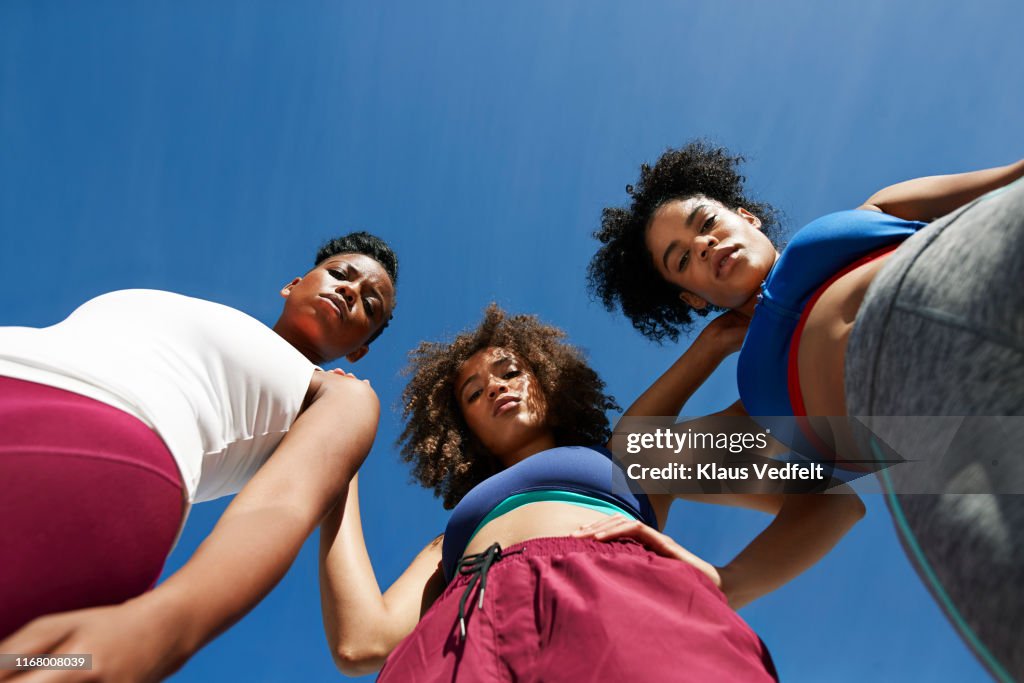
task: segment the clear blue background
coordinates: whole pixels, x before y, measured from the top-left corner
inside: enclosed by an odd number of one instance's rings
[[[138,3],[4,0],[0,10],[0,323],[49,325],[95,294],[126,287],[163,288],[227,303],[272,324],[281,305],[277,289],[309,266],[320,240],[351,229],[369,229],[390,240],[403,261],[395,323],[353,370],[372,381],[386,406],[393,406],[403,383],[397,373],[415,342],[449,335],[474,322],[490,300],[563,326],[590,357],[620,401],[628,404],[685,346],[653,346],[587,298],[583,280],[601,207],[623,203],[640,163],[695,136],[708,136],[745,154],[752,192],[785,210],[790,231],[822,213],[856,206],[878,188],[906,178],[1004,164],[1021,156],[1024,64],[1019,37],[1024,11],[1020,2],[870,1],[831,3],[527,1],[515,3],[173,2]],[[868,495],[868,515],[829,557],[799,579],[741,612],[771,648],[784,681],[971,681],[986,677],[915,577],[898,545],[881,498]],[[258,608],[191,660],[174,680],[313,681],[337,677],[320,626],[314,537],[285,579]],[[439,503],[410,483],[393,445],[399,424],[392,409],[384,413],[374,451],[362,472],[364,523],[378,578],[385,587],[446,521]],[[680,506],[667,530],[716,564],[728,561],[768,520],[758,515],[701,504]],[[197,506],[167,568],[180,567],[212,526],[227,500]],[[721,408],[735,400],[734,364],[728,362],[686,409],[694,414]]]

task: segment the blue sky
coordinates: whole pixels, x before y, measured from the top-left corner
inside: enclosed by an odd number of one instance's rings
[[[177,2],[40,2],[4,0],[0,16],[0,324],[53,324],[91,296],[128,286],[168,289],[229,304],[272,324],[280,308],[279,287],[309,266],[318,243],[336,233],[366,228],[390,240],[403,261],[395,322],[353,371],[371,379],[386,407],[375,448],[361,475],[364,523],[378,578],[386,586],[445,524],[446,514],[428,493],[411,485],[394,447],[404,354],[420,340],[447,336],[473,323],[490,300],[563,326],[584,349],[621,403],[628,403],[686,347],[652,345],[588,299],[583,281],[601,208],[625,202],[624,186],[665,148],[704,135],[746,155],[750,189],[784,210],[789,231],[821,214],[858,205],[875,190],[904,178],[1005,164],[1021,156],[1024,66],[1018,33],[1024,8],[1013,2],[859,2],[821,3],[530,1],[517,3]],[[985,677],[907,565],[880,497],[867,495],[868,515],[831,555],[804,576],[741,612],[770,647],[784,681],[981,681]],[[329,681],[336,675],[320,627],[314,537],[283,582],[254,612],[196,656],[174,680]],[[687,503],[675,511],[667,531],[715,564],[727,562],[768,520],[756,514]],[[728,361],[686,408],[692,415],[718,409],[735,400],[734,364]],[[168,569],[180,566],[210,529],[227,501],[196,506]]]

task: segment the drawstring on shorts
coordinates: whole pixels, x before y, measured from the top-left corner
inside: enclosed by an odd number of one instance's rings
[[[459,609],[458,614],[461,638],[463,642],[467,637],[466,618],[466,603],[474,588],[479,584],[478,602],[477,609],[484,610],[484,597],[488,572],[493,564],[505,556],[523,552],[522,548],[505,554],[498,543],[494,543],[483,552],[464,556],[458,563],[456,571],[462,575],[472,575],[468,582],[459,602]]]

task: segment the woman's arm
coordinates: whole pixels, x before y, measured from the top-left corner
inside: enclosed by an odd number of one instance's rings
[[[850,492],[833,494],[726,494],[683,496],[691,500],[746,507],[774,514],[775,520],[727,565],[717,568],[684,548],[669,536],[638,521],[617,515],[596,522],[578,531],[573,535],[605,541],[629,537],[637,540],[656,553],[685,562],[702,571],[722,590],[731,606],[737,609],[784,585],[824,557],[864,514],[864,507],[858,496]]]
[[[666,535],[639,522],[611,520],[599,522],[579,534],[605,540],[626,536],[636,538],[656,552],[685,561],[709,575],[724,592],[731,606],[738,608],[792,580],[827,554],[864,514],[863,502],[846,487],[829,494],[687,494],[648,493],[659,523],[664,525],[672,501],[676,498],[755,509],[775,516],[773,522],[724,567],[717,569],[685,549]],[[716,319],[694,343],[684,356],[632,405],[627,416],[676,415],[692,393],[722,359],[741,344],[746,320],[732,312]],[[685,423],[690,426],[704,425],[705,431],[741,431],[738,421],[749,417],[739,402],[719,413]],[[762,455],[767,457],[787,450],[772,439]],[[679,455],[671,455],[672,462],[683,460]]]
[[[353,478],[345,498],[321,523],[320,568],[321,603],[325,631],[335,663],[342,672],[352,676],[368,674],[379,670],[390,653],[415,627],[421,616],[443,590],[444,582],[439,565],[441,558],[441,538],[436,539],[420,552],[400,578],[382,595],[366,549],[359,512],[357,478]]]
[[[985,193],[1008,184],[1024,176],[1024,160],[1006,166],[959,174],[924,177],[906,181],[885,188],[875,193],[859,208],[880,211],[908,220],[930,221],[951,212]]]
[[[863,502],[847,485],[833,488],[826,494],[736,493],[704,494],[677,494],[676,498],[699,502],[742,507],[774,515],[775,519],[730,562],[717,570],[720,578],[720,586],[733,608],[737,609],[785,584],[816,563],[829,552],[865,513]],[[722,413],[730,415],[730,420],[751,418],[741,406],[737,405]],[[788,450],[773,439],[762,455],[769,456]],[[667,518],[667,506],[663,518]]]
[[[315,373],[312,402],[300,415],[275,452],[231,503],[214,528],[186,564],[156,589],[119,605],[66,613],[37,619],[3,642],[3,651],[33,653],[92,652],[97,680],[160,680],[181,666],[197,650],[244,615],[268,593],[284,575],[307,538],[344,489],[372,447],[380,408],[373,390],[363,382]]]
[[[677,416],[690,396],[704,383],[725,357],[738,350],[742,344],[749,319],[735,312],[728,312],[719,316],[708,325],[680,358],[629,406],[622,417]]]
[[[731,500],[714,500],[721,496],[708,495],[698,498],[703,502],[739,505],[769,511],[774,508],[775,519],[728,564],[718,569],[722,589],[733,608],[737,609],[782,586],[815,564],[828,553],[865,513],[864,505],[857,495],[844,486],[833,490],[837,493],[733,496]]]

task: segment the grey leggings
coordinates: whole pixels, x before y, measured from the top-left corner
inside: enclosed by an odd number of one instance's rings
[[[875,436],[861,445],[879,457],[883,442],[911,463],[881,470],[879,475],[900,541],[922,579],[967,644],[998,681],[1024,680],[1024,179],[988,195],[936,221],[906,241],[887,262],[870,287],[849,342],[845,372],[848,412],[868,425]],[[963,419],[919,416],[969,416]],[[884,419],[878,416],[916,416]]]

